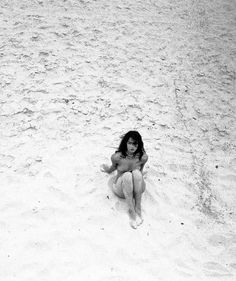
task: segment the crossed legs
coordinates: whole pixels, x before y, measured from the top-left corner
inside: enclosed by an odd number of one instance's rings
[[[137,228],[137,225],[141,224],[143,221],[141,211],[141,205],[142,193],[144,192],[145,188],[145,182],[144,182],[142,174],[140,170],[135,170],[131,172],[126,172],[121,175],[118,179],[116,184],[114,188],[114,192],[121,198],[125,198],[128,206],[128,210],[130,219],[130,223],[133,228]]]

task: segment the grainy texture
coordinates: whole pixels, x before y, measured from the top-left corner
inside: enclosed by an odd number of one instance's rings
[[[52,280],[126,281],[161,280],[190,281],[233,280],[236,275],[236,198],[236,103],[235,99],[236,57],[236,2],[228,0],[153,0],[148,1],[120,0],[71,0],[66,1],[28,0],[0,1],[0,191],[1,203],[0,229],[1,233],[0,278],[5,281]],[[149,159],[146,169],[147,190],[143,200],[144,224],[135,231],[129,228],[125,202],[115,197],[111,191],[109,178],[99,171],[99,165],[110,158],[120,140],[120,136],[130,129],[137,129],[142,134]]]

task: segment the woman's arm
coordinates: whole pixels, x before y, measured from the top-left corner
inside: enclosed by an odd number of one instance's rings
[[[117,156],[118,155],[114,154],[111,156],[111,160],[112,164],[113,165],[109,166],[105,164],[103,164],[101,168],[102,172],[105,172],[109,174],[116,170],[117,168],[118,161]]]
[[[148,160],[148,156],[146,153],[142,156],[141,161],[140,171],[143,172],[144,165],[145,165]]]

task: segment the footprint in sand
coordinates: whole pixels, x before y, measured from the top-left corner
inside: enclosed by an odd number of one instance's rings
[[[177,164],[179,165],[175,164],[169,164],[168,167],[172,172],[179,172],[183,171],[184,172],[188,170],[190,168],[186,165],[185,165]]]
[[[51,185],[47,187],[47,191],[48,190],[50,195],[54,197],[52,198],[59,200],[61,202],[63,202],[67,204],[73,204],[75,201],[75,199],[70,196],[69,193],[64,192],[64,191],[57,187],[52,185]]]
[[[0,168],[9,168],[13,165],[12,164],[15,159],[16,158],[10,155],[0,154]]]
[[[236,270],[236,263],[230,263],[230,267]]]
[[[26,250],[35,251],[50,251],[51,249],[51,243],[49,243],[49,241],[42,240],[38,241],[40,240],[34,240],[36,241],[31,241],[26,244],[25,248]]]
[[[217,277],[232,276],[232,275],[225,267],[220,264],[216,262],[208,262],[204,264],[204,271],[207,276]]]
[[[189,277],[192,276],[192,268],[186,264],[186,263],[181,260],[175,259],[175,261],[177,265],[177,270],[179,273],[180,274],[183,276]]]
[[[215,235],[210,236],[210,238],[208,240],[209,244],[215,247],[221,246],[225,246],[227,243],[227,238],[221,235],[213,234]]]
[[[236,245],[236,235],[234,234],[229,235],[225,236],[218,234],[214,234],[213,236],[212,234],[208,240],[209,244],[216,247],[219,246],[230,246],[231,250],[232,249],[236,247],[232,247],[235,243]]]
[[[178,166],[175,164],[169,164],[168,167],[171,171],[176,172],[178,171]]]

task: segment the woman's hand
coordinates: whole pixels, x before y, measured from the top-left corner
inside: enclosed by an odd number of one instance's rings
[[[110,167],[108,165],[104,164],[103,163],[100,167],[100,169],[102,172],[109,173],[110,169]]]

